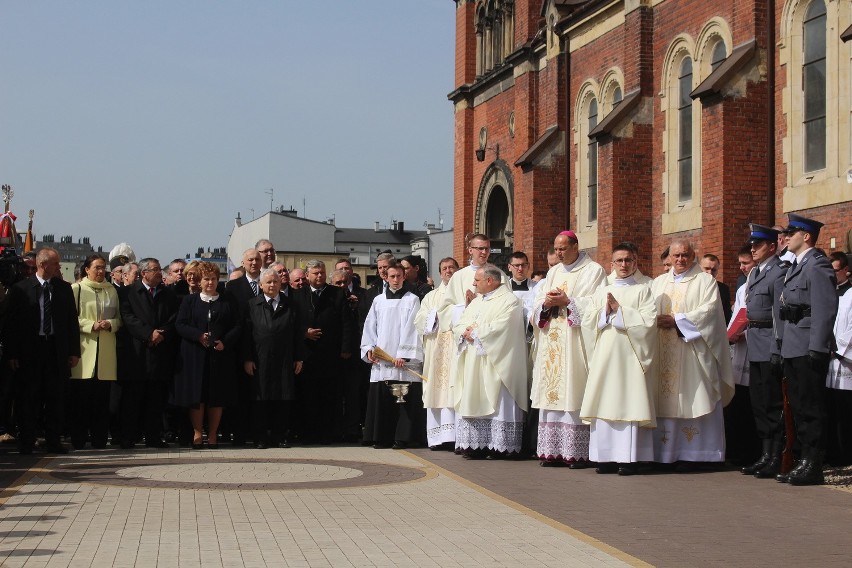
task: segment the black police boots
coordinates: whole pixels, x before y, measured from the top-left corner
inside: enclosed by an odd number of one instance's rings
[[[755,477],[765,479],[777,478],[775,477],[780,474],[783,458],[784,443],[783,440],[772,440],[770,447],[770,460],[761,468],[754,473]]]
[[[772,440],[768,439],[762,439],[762,455],[756,462],[751,465],[747,466],[741,468],[741,472],[745,475],[754,475],[763,468],[770,462],[772,456],[771,451]]]
[[[817,450],[808,448],[807,457],[803,460],[804,464],[800,470],[792,472],[789,477],[788,483],[798,486],[813,485],[821,485],[825,483],[823,467],[824,450]]]

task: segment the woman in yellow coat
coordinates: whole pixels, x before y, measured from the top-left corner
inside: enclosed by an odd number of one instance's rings
[[[81,347],[81,361],[72,371],[69,392],[70,424],[73,445],[76,450],[84,448],[88,435],[94,448],[106,448],[109,422],[109,404],[111,383],[117,379],[116,334],[121,325],[118,295],[115,286],[105,281],[106,260],[95,253],[86,258],[83,265],[85,276],[80,282],[72,285],[79,320]]]

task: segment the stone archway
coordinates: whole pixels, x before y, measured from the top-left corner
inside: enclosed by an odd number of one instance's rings
[[[483,233],[491,239],[492,252],[490,261],[504,270],[513,249],[514,239],[514,230],[513,215],[514,211],[512,178],[511,171],[503,160],[497,160],[488,167],[481,181],[477,199],[474,232]]]

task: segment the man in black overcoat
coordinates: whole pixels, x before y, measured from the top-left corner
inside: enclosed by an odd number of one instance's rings
[[[261,295],[259,279],[263,263],[263,258],[257,249],[251,248],[244,251],[240,265],[245,269],[245,275],[234,280],[229,280],[224,289],[238,307],[240,322],[244,321],[247,315],[248,302]],[[244,445],[251,432],[250,410],[252,405],[249,386],[250,382],[240,363],[236,371],[238,378],[236,400],[228,408],[224,418],[225,422],[225,431],[230,430],[233,437],[232,442],[235,447]]]
[[[4,330],[4,344],[10,369],[17,371],[16,408],[19,424],[19,449],[22,454],[31,454],[35,443],[38,417],[43,407],[44,429],[47,452],[68,453],[59,440],[64,421],[64,401],[71,368],[78,364],[80,355],[80,335],[75,303],[70,285],[61,278],[59,254],[54,248],[44,247],[36,253],[36,274],[15,284],[9,292],[10,317]]]
[[[300,437],[303,442],[310,443],[317,441],[329,443],[339,436],[339,426],[342,416],[342,391],[341,384],[342,362],[350,358],[357,349],[356,327],[350,315],[345,293],[343,289],[326,284],[326,267],[321,260],[309,260],[305,267],[307,285],[293,291],[293,304],[299,315],[306,356],[302,373],[297,382],[297,394],[302,412],[300,427]]]
[[[179,339],[174,326],[179,306],[179,301],[174,289],[163,284],[161,266],[157,259],[145,258],[139,262],[142,278],[123,289],[120,298],[120,309],[125,335],[119,339],[119,380],[121,384],[121,448],[131,449],[143,433],[147,447],[165,448],[169,445],[162,440],[163,412],[169,389],[173,383]]]

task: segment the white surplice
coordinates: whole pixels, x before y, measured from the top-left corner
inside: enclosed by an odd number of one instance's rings
[[[835,357],[831,360],[827,377],[826,386],[833,389],[846,390],[852,390],[852,292],[848,291],[838,300],[838,309],[834,329],[834,336],[837,347],[836,354],[843,359]]]

